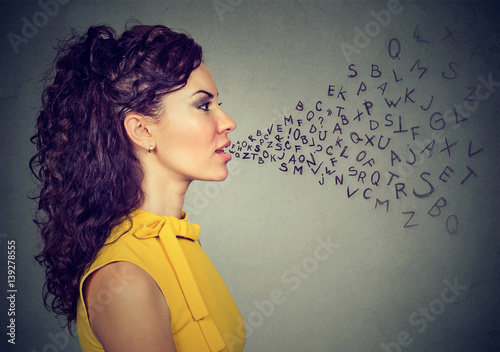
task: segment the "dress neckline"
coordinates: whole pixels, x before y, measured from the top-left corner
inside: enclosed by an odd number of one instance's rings
[[[134,237],[141,239],[160,237],[160,232],[168,231],[169,233],[173,233],[175,237],[188,239],[192,241],[198,241],[201,228],[198,224],[189,223],[186,211],[182,211],[182,215],[181,219],[174,216],[161,216],[142,209],[136,209],[130,213],[130,218],[132,222],[132,228],[130,228],[130,222],[125,218],[122,224],[126,228],[120,227],[127,232],[131,232]]]

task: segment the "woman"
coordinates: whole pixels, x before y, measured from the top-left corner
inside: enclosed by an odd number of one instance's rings
[[[242,351],[245,338],[243,320],[225,285],[198,243],[199,227],[188,222],[182,208],[186,192],[192,180],[221,181],[228,177],[227,162],[232,158],[224,150],[230,143],[227,135],[237,126],[219,107],[217,88],[209,71],[202,62],[202,48],[186,35],[174,32],[167,27],[138,25],[129,29],[116,40],[113,29],[105,26],[91,27],[84,36],[75,36],[61,46],[55,65],[55,77],[43,92],[43,109],[38,117],[35,141],[38,151],[31,161],[31,167],[41,184],[36,222],[40,228],[44,246],[37,259],[46,269],[45,302],[55,313],[66,316],[69,326],[76,321],[82,351]]]

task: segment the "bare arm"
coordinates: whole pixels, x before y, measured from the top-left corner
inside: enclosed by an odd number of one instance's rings
[[[136,352],[140,351],[161,352],[175,352],[176,350],[170,324],[170,311],[166,300],[154,279],[145,271],[133,263],[125,262],[113,262],[99,269],[88,277],[84,284],[84,296],[92,330],[106,352]],[[117,282],[116,278],[121,276],[129,278],[127,282],[120,285],[111,286],[111,282]]]

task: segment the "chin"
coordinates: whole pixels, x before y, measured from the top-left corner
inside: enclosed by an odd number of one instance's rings
[[[223,165],[217,165],[216,167],[212,166],[208,166],[205,170],[205,172],[201,172],[196,176],[193,177],[192,180],[207,181],[219,182],[223,181],[227,179],[229,175],[229,171],[226,164]],[[212,168],[208,170],[207,171],[208,167]]]
[[[213,181],[217,182],[221,182],[227,179],[228,175],[228,173],[224,173],[226,174],[220,176],[220,177],[215,178]]]
[[[225,170],[224,170],[218,174],[213,176],[211,179],[211,181],[219,182],[223,181],[227,179],[229,173],[227,169]]]

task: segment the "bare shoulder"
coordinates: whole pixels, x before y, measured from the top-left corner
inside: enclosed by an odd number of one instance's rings
[[[130,262],[122,261],[116,261],[108,264],[96,270],[87,277],[84,284],[84,294],[91,293],[100,293],[101,296],[105,296],[109,293],[119,293],[125,290],[126,292],[131,293],[138,290],[140,288],[149,288],[148,292],[157,288],[157,285],[153,278],[143,269],[137,265]]]
[[[154,279],[145,270],[130,262],[113,262],[95,271],[84,282],[84,297],[92,330],[107,352],[120,351],[176,351],[170,325],[170,311],[166,300]]]

